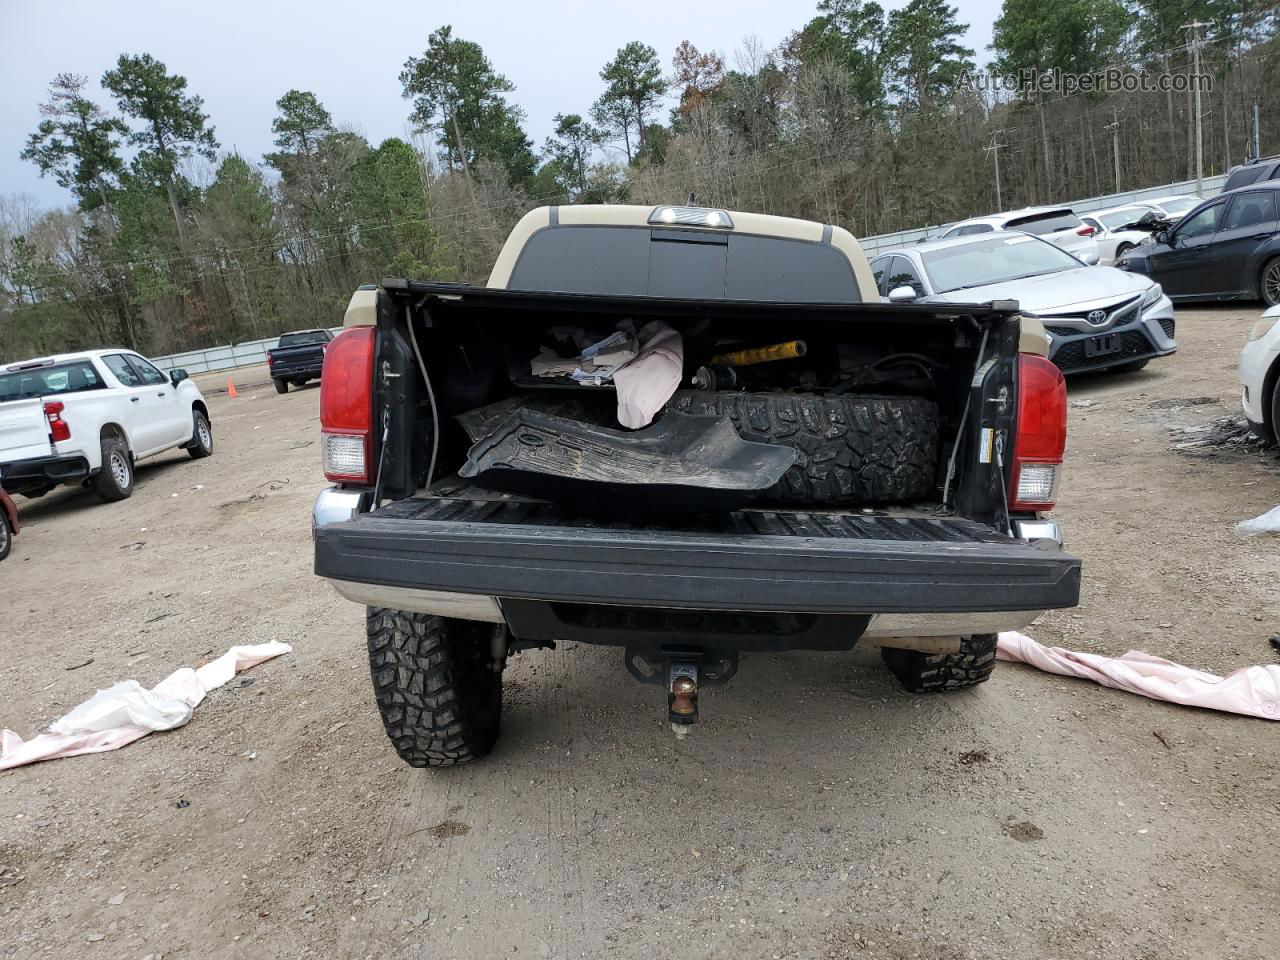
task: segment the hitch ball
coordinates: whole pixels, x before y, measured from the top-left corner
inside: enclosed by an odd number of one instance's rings
[[[697,693],[697,683],[695,678],[685,675],[679,675],[672,679],[668,700],[670,721],[674,727],[686,727],[697,722],[698,716]]]

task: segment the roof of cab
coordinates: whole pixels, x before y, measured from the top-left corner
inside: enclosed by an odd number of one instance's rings
[[[650,218],[659,207],[672,205],[583,204],[539,207],[528,212],[512,230],[496,261],[487,283],[491,288],[505,288],[521,252],[531,237],[540,230],[551,227],[591,225],[633,227],[664,226],[651,223]],[[681,225],[679,229],[734,233],[828,243],[846,256],[865,295],[874,285],[865,255],[854,236],[842,227],[795,218],[749,212],[726,210],[734,226],[730,228]]]

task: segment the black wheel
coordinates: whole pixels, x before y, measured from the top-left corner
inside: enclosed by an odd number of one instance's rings
[[[869,396],[823,397],[810,394],[773,394],[678,390],[670,404],[678,412],[728,416],[744,440],[792,446],[799,453],[796,461],[769,496],[783,502],[812,504],[908,502],[929,496],[933,488],[938,455],[939,417],[937,405],[930,399],[908,396]]]
[[[1145,358],[1140,360],[1130,362],[1111,368],[1114,372],[1121,373],[1138,372],[1147,366],[1151,358]]]
[[[1280,257],[1276,257],[1264,265],[1260,277],[1260,292],[1263,300],[1268,307],[1280,304]]]
[[[1122,243],[1117,246],[1113,262],[1117,262],[1124,257],[1124,255],[1133,249],[1134,245],[1129,243]]]
[[[116,502],[127,498],[132,494],[134,485],[134,472],[133,463],[128,448],[122,440],[115,438],[107,438],[102,441],[102,466],[91,482],[93,489],[104,502]]]
[[[12,532],[9,526],[8,516],[0,511],[0,561],[4,560],[9,554],[12,546]]]
[[[882,658],[893,674],[908,691],[916,693],[931,693],[968,688],[984,682],[990,677],[996,662],[996,634],[962,637],[960,652],[952,654],[927,654],[918,651],[887,647],[881,648]]]
[[[284,394],[288,392],[289,386],[288,380],[277,378],[273,380],[275,389],[278,394]]]
[[[401,759],[415,767],[450,766],[482,758],[491,751],[497,739],[502,705],[502,674],[493,668],[490,647],[496,625],[372,607],[367,610],[367,642],[374,695],[388,736]]]
[[[205,415],[199,409],[193,409],[193,436],[187,449],[190,456],[194,459],[200,459],[208,457],[213,453],[213,439],[210,425]]]

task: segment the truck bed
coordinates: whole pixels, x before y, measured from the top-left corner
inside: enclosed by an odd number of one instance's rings
[[[315,573],[328,578],[397,587],[510,598],[711,610],[784,611],[833,614],[1004,611],[1071,607],[1078,602],[1081,561],[1062,552],[1043,550],[970,520],[924,514],[750,509],[652,524],[574,517],[542,501],[469,496],[464,488],[453,495],[407,498],[345,522],[318,527],[316,534]]]

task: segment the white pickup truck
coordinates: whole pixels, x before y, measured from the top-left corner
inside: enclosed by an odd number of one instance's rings
[[[107,502],[125,499],[133,492],[135,461],[180,446],[194,458],[208,457],[214,449],[207,405],[200,391],[182,369],[166,374],[135,352],[113,349],[52,356],[0,366],[0,480],[7,491],[35,499],[59,485],[85,484]]]

